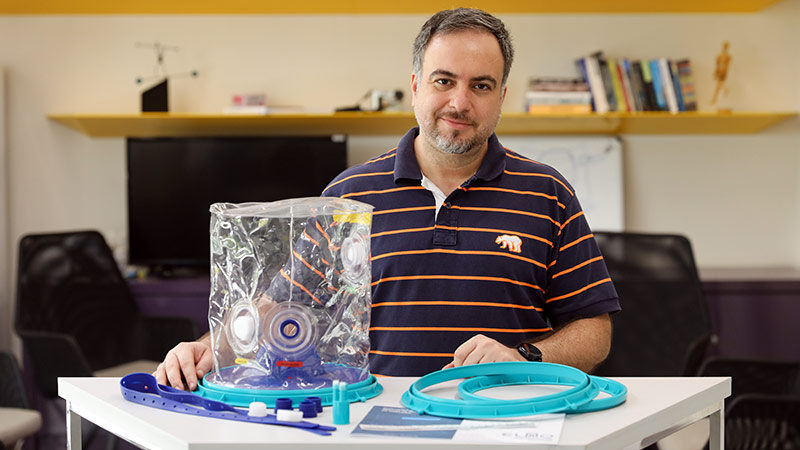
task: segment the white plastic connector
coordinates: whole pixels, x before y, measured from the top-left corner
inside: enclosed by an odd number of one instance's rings
[[[303,418],[303,414],[301,411],[287,410],[277,410],[277,420],[287,422],[301,422]]]
[[[266,417],[268,413],[267,412],[267,405],[263,402],[252,402],[249,406],[248,415],[255,417]]]

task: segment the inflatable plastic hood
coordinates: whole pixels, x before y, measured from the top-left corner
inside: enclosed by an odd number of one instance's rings
[[[330,388],[334,379],[354,384],[369,377],[368,356],[371,295],[370,232],[372,206],[357,201],[335,198],[301,198],[268,203],[217,203],[211,206],[211,286],[209,312],[210,333],[214,357],[214,369],[205,378],[206,383],[230,388],[288,390]]]

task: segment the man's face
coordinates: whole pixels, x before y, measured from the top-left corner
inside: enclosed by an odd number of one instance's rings
[[[490,33],[469,30],[434,36],[424,53],[420,75],[412,74],[412,103],[421,134],[428,144],[450,154],[462,154],[485,145],[497,125],[506,89],[501,86],[504,66],[503,56],[496,38]]]

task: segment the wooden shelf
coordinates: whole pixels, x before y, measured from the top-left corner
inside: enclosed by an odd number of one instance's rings
[[[29,2],[15,1],[0,3],[0,15],[15,14],[220,14],[427,14],[454,7],[451,0],[411,0],[396,2],[379,2],[372,0],[350,0],[346,1],[310,0],[299,2],[287,2],[252,0],[231,0],[223,2],[179,0],[170,1],[154,0],[120,0],[112,2],[105,2],[94,0],[41,0]],[[496,14],[509,13],[748,13],[764,9],[780,0],[683,0],[661,1],[626,0],[563,0],[556,2],[548,0],[495,0],[480,2],[471,2],[470,6],[481,8]]]
[[[349,113],[328,114],[219,115],[170,113],[118,114],[53,114],[48,118],[91,137],[140,137],[298,135],[327,135],[336,134],[359,135],[401,135],[417,124],[412,113]],[[574,115],[530,115],[522,113],[504,114],[497,128],[497,134],[604,134],[608,135],[627,134],[751,134],[760,132],[777,123],[797,117],[797,112],[745,112],[725,114],[694,112],[672,114],[660,113],[617,113]]]

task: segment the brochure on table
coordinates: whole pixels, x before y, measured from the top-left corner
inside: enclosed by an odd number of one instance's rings
[[[366,435],[380,435],[390,437],[410,437],[451,439],[457,441],[484,442],[522,442],[548,444],[558,443],[566,414],[547,414],[504,420],[467,420],[447,418],[419,414],[410,409],[387,406],[374,406],[352,432],[353,436]]]

